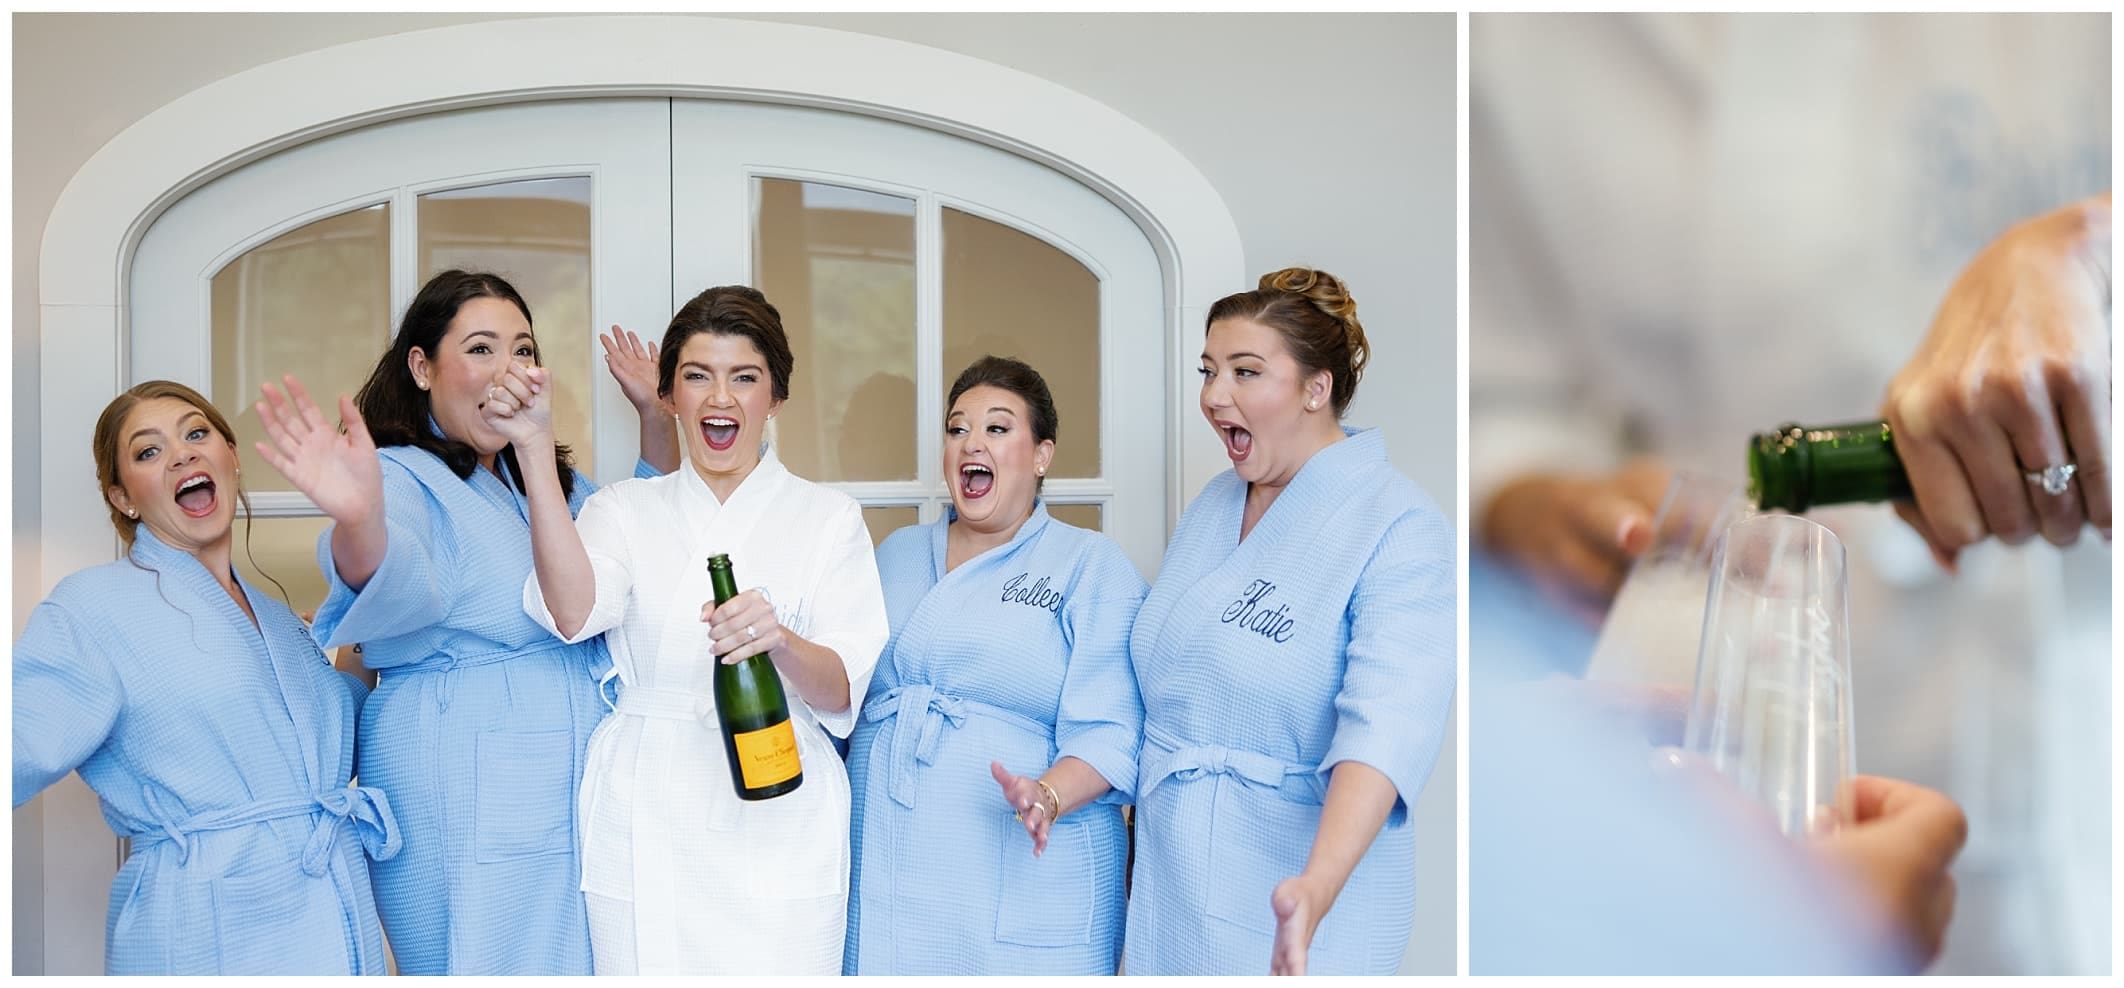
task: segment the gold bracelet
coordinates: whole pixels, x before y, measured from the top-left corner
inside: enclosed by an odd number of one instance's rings
[[[1056,791],[1043,779],[1035,779],[1036,783],[1043,789],[1046,795],[1052,803],[1049,813],[1049,821],[1051,825],[1058,820],[1062,804]]]

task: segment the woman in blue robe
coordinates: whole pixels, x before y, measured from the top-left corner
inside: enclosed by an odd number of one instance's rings
[[[452,270],[432,278],[410,303],[394,341],[354,400],[339,399],[346,432],[335,430],[290,377],[285,398],[269,385],[258,409],[271,443],[259,445],[271,462],[333,519],[317,550],[330,589],[313,629],[327,648],[359,642],[364,664],[381,675],[361,720],[359,776],[390,793],[406,836],[405,853],[375,870],[376,898],[398,968],[404,974],[588,974],[592,967],[574,811],[588,737],[608,709],[598,685],[609,664],[601,638],[565,645],[523,613],[519,591],[532,566],[524,470],[557,470],[571,515],[594,489],[549,434],[528,445],[509,442],[482,411],[489,392],[515,365],[539,362],[528,306],[500,277]],[[645,439],[666,417],[642,405]],[[662,454],[675,460],[675,433]]]
[[[32,613],[13,659],[13,794],[18,808],[73,770],[98,794],[105,819],[132,847],[111,888],[104,967],[108,974],[333,975],[385,973],[384,945],[371,889],[369,859],[390,860],[402,847],[389,800],[375,785],[349,786],[363,685],[333,668],[290,608],[239,577],[231,565],[234,515],[243,495],[232,428],[219,411],[189,387],[152,380],[128,390],[104,410],[93,433],[97,475],[127,555],[65,578]]]
[[[846,974],[1114,974],[1118,966],[1128,840],[1121,811],[1134,785],[1141,710],[1126,639],[1146,585],[1112,539],[1053,519],[1037,495],[1057,438],[1056,414],[1047,386],[1034,369],[1014,360],[986,356],[960,375],[949,396],[943,467],[954,501],[943,519],[895,531],[877,552],[892,634],[872,678],[850,751],[853,868],[844,967]]]
[[[1409,814],[1443,741],[1456,673],[1455,576],[1452,525],[1422,491],[1390,465],[1378,430],[1352,431],[1340,425],[1367,355],[1363,332],[1344,286],[1327,273],[1291,268],[1263,277],[1259,290],[1225,297],[1208,313],[1200,404],[1234,466],[1211,480],[1186,510],[1131,633],[1131,649],[1145,714],[1137,796],[1137,844],[1126,939],[1129,974],[1312,973],[1390,974],[1397,968],[1413,923],[1416,864]],[[1450,862],[1441,861],[1428,880],[1452,882]]]

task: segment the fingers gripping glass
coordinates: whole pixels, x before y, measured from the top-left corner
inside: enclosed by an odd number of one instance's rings
[[[1852,817],[1850,784],[1855,764],[1851,728],[1850,665],[1845,551],[1833,531],[1796,515],[1763,515],[1728,527],[1713,556],[1711,584],[1706,598],[1696,684],[1683,744],[1772,811],[1782,832],[1795,836],[1833,831]]]
[[[1589,680],[1671,687],[1686,691],[1694,681],[1704,601],[1717,540],[1729,525],[1753,513],[1741,484],[1678,471],[1669,483],[1653,522],[1653,542],[1631,567],[1607,615],[1584,676]]]

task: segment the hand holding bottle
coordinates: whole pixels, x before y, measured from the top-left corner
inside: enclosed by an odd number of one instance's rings
[[[1897,510],[1948,565],[1958,550],[1992,535],[2015,544],[2039,534],[2056,545],[2074,542],[2084,521],[2109,534],[2110,294],[2109,202],[2107,194],[2022,222],[1988,245],[1959,275],[1938,310],[1926,340],[1890,384],[1882,408],[1915,491],[1915,505],[1899,504]],[[2041,471],[2069,463],[2076,469],[2069,481],[2044,485]]]
[[[1525,569],[1542,582],[1562,587],[1577,597],[1603,606],[1617,592],[1632,560],[1653,544],[1653,520],[1671,473],[1664,464],[1646,458],[1612,473],[1575,475],[1539,473],[1517,478],[1498,491],[1482,514],[1480,534],[1485,545]]]
[[[719,606],[712,602],[702,605],[702,620],[709,625],[713,652],[725,666],[734,664],[754,655],[766,654],[770,658],[787,643],[787,634],[765,594],[756,589],[741,593]]]

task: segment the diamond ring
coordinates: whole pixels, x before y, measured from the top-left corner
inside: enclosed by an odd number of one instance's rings
[[[753,626],[748,625],[745,629],[748,639],[749,640],[756,639],[757,634]]]
[[[2039,485],[2046,494],[2057,496],[2065,494],[2077,470],[2076,464],[2069,463],[2050,465],[2039,471],[2028,471],[2023,474],[2028,482]]]

